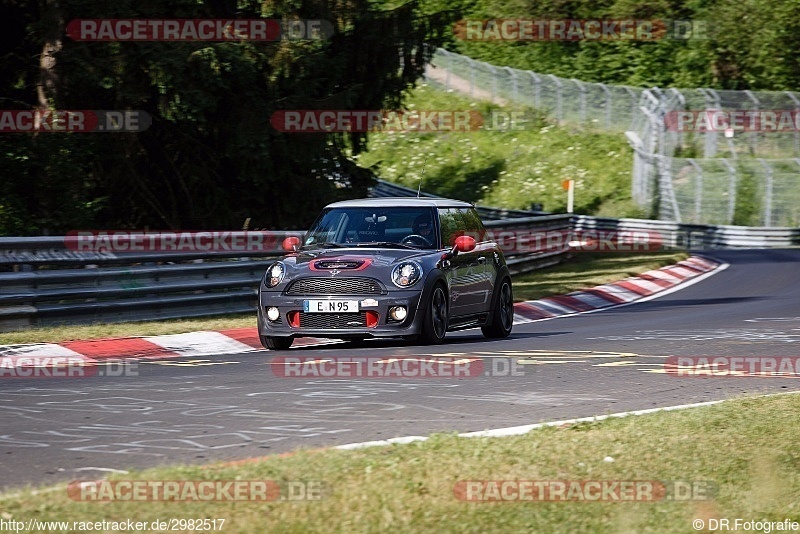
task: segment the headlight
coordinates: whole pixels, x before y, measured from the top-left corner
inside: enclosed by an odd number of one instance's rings
[[[403,288],[412,286],[422,277],[422,269],[419,264],[412,262],[403,262],[396,266],[392,271],[392,280],[395,285]]]
[[[265,278],[265,284],[268,288],[272,288],[278,285],[283,279],[285,275],[286,269],[284,264],[280,261],[271,265],[268,269]]]

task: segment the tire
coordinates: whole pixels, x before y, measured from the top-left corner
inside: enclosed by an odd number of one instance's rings
[[[485,337],[495,339],[508,337],[512,329],[514,317],[513,304],[513,293],[510,278],[504,278],[499,287],[498,292],[494,301],[494,307],[491,318],[491,322],[487,325],[482,327],[481,329]]]
[[[434,285],[429,301],[428,299],[420,340],[425,344],[441,344],[444,340],[448,324],[448,305],[446,292],[441,284]]]
[[[285,350],[289,349],[293,342],[293,337],[280,337],[264,336],[260,336],[261,342],[263,346],[267,349],[272,350]]]

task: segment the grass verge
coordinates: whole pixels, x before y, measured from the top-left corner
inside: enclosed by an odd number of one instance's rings
[[[562,180],[575,179],[575,213],[615,217],[642,217],[644,212],[631,201],[631,171],[632,151],[622,134],[581,130],[559,125],[534,110],[517,105],[501,106],[486,102],[475,102],[470,98],[423,84],[409,93],[405,106],[410,110],[445,110],[476,111],[488,118],[492,112],[523,112],[527,121],[516,130],[491,129],[491,124],[473,132],[393,133],[370,134],[368,151],[357,156],[359,165],[374,168],[381,178],[416,189],[424,167],[423,190],[450,198],[455,198],[493,207],[527,209],[537,203],[547,212],[566,212],[567,197],[562,187]]]
[[[222,480],[323,481],[327,489],[324,499],[298,502],[84,502],[71,499],[63,487],[35,494],[29,491],[0,495],[0,514],[6,520],[47,519],[65,521],[120,521],[132,518],[141,522],[169,518],[225,518],[224,532],[433,532],[473,533],[500,532],[692,533],[692,520],[727,518],[766,521],[800,520],[800,456],[795,441],[800,432],[800,395],[784,395],[733,400],[714,406],[536,430],[521,436],[502,438],[460,438],[454,435],[433,435],[429,441],[350,451],[308,451],[233,465],[163,468],[112,477],[112,480]],[[668,488],[683,482],[715,492],[692,494],[693,500],[668,500],[653,502],[463,502],[454,497],[454,487],[458,480],[665,481]]]
[[[554,294],[560,294],[620,279],[677,262],[689,256],[683,252],[668,252],[635,255],[583,253],[559,265],[513,278],[515,298],[519,301],[535,299]],[[213,331],[237,328],[255,327],[256,319],[254,314],[175,320],[51,327],[46,327],[14,332],[0,333],[0,345],[23,343],[40,343],[109,338],[163,335],[205,330]]]

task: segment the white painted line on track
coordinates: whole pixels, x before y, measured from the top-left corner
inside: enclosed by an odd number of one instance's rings
[[[216,331],[197,331],[188,333],[153,336],[144,337],[145,340],[178,354],[182,357],[215,355],[220,354],[236,354],[252,352],[258,350]]]
[[[493,438],[523,435],[533,430],[549,427],[575,424],[585,422],[597,422],[609,419],[651,414],[661,412],[675,411],[716,405],[733,400],[742,400],[738,398],[709,401],[697,403],[677,405],[594,416],[570,419],[479,431],[458,434],[458,437],[470,438],[481,437]],[[332,449],[347,450],[353,450],[377,446],[384,446],[392,444],[401,444],[426,441],[429,437],[419,436],[405,436],[391,439],[348,444],[332,447]],[[761,398],[800,394],[800,391],[794,391],[771,394],[758,395],[750,398]]]
[[[119,469],[98,467],[84,467],[80,468],[76,468],[71,470],[79,472],[86,471],[99,471],[112,473],[123,474],[129,474],[129,471]]]

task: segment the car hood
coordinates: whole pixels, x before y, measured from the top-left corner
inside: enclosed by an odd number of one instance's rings
[[[438,257],[437,250],[422,250],[375,248],[355,248],[316,249],[303,251],[285,256],[282,260],[287,267],[287,281],[298,276],[328,276],[332,274],[342,276],[368,276],[388,280],[389,274],[394,266],[405,260],[415,260],[422,263],[425,258]]]

